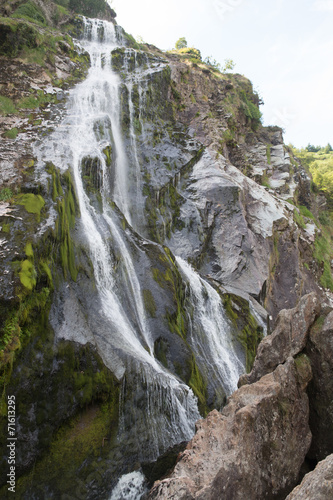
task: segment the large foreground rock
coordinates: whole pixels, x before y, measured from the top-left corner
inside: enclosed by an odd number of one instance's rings
[[[256,500],[260,498],[282,499],[296,485],[300,469],[310,445],[311,435],[308,423],[308,400],[305,389],[311,377],[311,369],[307,356],[302,356],[296,360],[289,358],[284,365],[279,365],[274,372],[263,377],[256,383],[242,387],[231,396],[228,404],[221,413],[215,410],[210,413],[206,419],[198,422],[196,434],[182,454],[171,476],[155,484],[148,497],[150,500],[157,499],[189,500],[193,499],[208,500],[224,499],[229,500]]]
[[[297,307],[287,310],[282,310],[278,315],[276,327],[271,335],[264,338],[259,346],[252,370],[250,373],[242,376],[239,381],[239,386],[257,381],[264,375],[273,371],[279,364],[284,363],[289,356],[295,356],[305,348],[307,341],[310,328],[314,322],[320,311],[320,304],[317,294],[313,292],[302,297]]]
[[[286,500],[328,500],[333,498],[333,455],[329,455],[325,460],[319,462],[315,470],[307,474],[304,478],[301,484],[294,489],[291,494],[287,496]]]

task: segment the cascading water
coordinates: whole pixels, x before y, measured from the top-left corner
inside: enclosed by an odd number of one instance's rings
[[[122,43],[120,33],[111,22],[85,19],[85,38],[81,44],[90,55],[91,65],[87,79],[70,91],[67,115],[60,126],[40,145],[37,154],[41,165],[50,160],[61,170],[72,167],[81,217],[80,222],[93,266],[95,281],[100,303],[100,315],[107,327],[108,334],[95,334],[94,341],[104,363],[112,369],[111,352],[121,353],[125,369],[117,374],[123,385],[120,404],[119,442],[125,443],[129,435],[138,460],[154,460],[171,445],[192,438],[195,421],[200,417],[196,400],[191,389],[173,375],[155,358],[153,337],[148,325],[140,284],[125,231],[118,222],[123,215],[127,222],[135,227],[138,216],[137,206],[142,190],[134,124],[137,118],[143,128],[141,109],[144,103],[145,86],[133,74],[128,82],[129,114],[129,137],[132,159],[128,156],[123,135],[121,115],[121,78],[112,70],[111,52]],[[228,330],[217,292],[198,276],[187,263],[177,257],[177,263],[188,285],[195,309],[189,341],[205,374],[228,394],[235,389],[239,375],[245,370],[227,337]],[[97,168],[100,205],[95,204],[85,182],[85,167],[93,163]],[[138,498],[143,484],[138,474],[129,478],[137,494],[127,498]],[[115,267],[121,270],[124,303],[120,297],[115,274]],[[134,114],[133,93],[137,84],[140,103],[138,117]],[[137,196],[129,197],[129,179],[134,179]],[[118,482],[119,491],[126,491],[126,478]],[[115,262],[114,254],[120,255],[121,264]],[[131,51],[125,48],[125,62]],[[152,70],[147,63],[145,72]],[[112,154],[112,162],[107,158]]]
[[[193,307],[193,319],[191,322],[191,333],[189,337],[189,341],[197,355],[197,361],[202,371],[206,372],[206,377],[215,388],[216,392],[221,386],[227,396],[237,389],[237,383],[240,376],[245,370],[243,363],[240,360],[231,339],[232,337],[229,324],[226,320],[220,297],[214,288],[210,285],[197,274],[189,264],[179,257],[176,258],[177,263],[188,284],[190,300]]]

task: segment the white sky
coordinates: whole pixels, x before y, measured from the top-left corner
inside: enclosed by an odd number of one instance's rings
[[[129,33],[135,37],[139,35],[147,42],[155,45],[163,50],[171,49],[179,38],[185,36],[189,45],[198,48],[203,57],[211,56],[221,63],[229,57],[236,63],[234,71],[242,74],[249,78],[266,104],[261,107],[265,125],[280,125],[285,131],[285,142],[302,148],[309,143],[319,145],[333,144],[333,0],[139,0],[111,0],[111,5],[117,13],[117,22]]]

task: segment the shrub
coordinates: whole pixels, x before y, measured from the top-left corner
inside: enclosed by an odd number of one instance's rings
[[[201,54],[199,50],[193,47],[188,48],[186,47],[187,48],[182,48],[178,50],[179,53],[183,55],[188,56],[191,58],[202,61],[201,60]]]
[[[30,20],[44,24],[46,23],[45,19],[40,9],[39,10],[35,3],[29,1],[26,3],[22,4],[17,8],[13,14],[13,17],[21,18],[21,17],[30,19]]]

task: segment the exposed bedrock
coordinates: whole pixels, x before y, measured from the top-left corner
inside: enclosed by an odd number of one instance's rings
[[[271,373],[263,377],[256,383],[242,387],[233,394],[223,412],[212,411],[206,419],[198,421],[196,434],[180,457],[171,476],[155,484],[148,497],[150,499],[189,499],[212,500],[217,498],[230,500],[234,499],[283,498],[297,482],[299,472],[311,442],[311,434],[308,423],[308,400],[305,390],[307,384],[311,378],[311,369],[309,361],[304,357],[298,364],[290,356],[284,365],[280,365]]]

